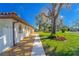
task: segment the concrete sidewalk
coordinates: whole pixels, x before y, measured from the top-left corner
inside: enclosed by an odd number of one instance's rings
[[[32,50],[32,54],[30,55],[35,56],[45,56],[45,54],[42,44],[40,40],[40,38],[38,34],[36,34],[35,37],[35,39]]]

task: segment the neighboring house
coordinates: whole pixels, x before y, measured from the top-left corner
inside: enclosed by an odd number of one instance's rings
[[[13,46],[17,43],[21,41],[19,40],[21,40],[25,37],[27,37],[31,35],[33,32],[34,34],[34,30],[32,26],[31,26],[19,17],[15,14],[17,13],[12,12],[6,13],[8,12],[4,13],[0,13],[0,53],[4,52],[5,51],[9,48]]]

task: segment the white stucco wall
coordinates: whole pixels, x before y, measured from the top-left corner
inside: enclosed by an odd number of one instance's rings
[[[12,22],[13,22],[12,19],[0,19],[0,53],[5,51],[7,49],[11,47],[12,45],[13,47],[13,35]]]
[[[13,24],[11,23],[16,22],[15,20],[11,19],[0,19],[0,53],[1,53],[5,51],[9,48],[13,46]],[[29,36],[30,32],[28,28],[28,26],[27,26],[22,23],[19,22],[15,24],[15,29],[14,27],[15,33],[15,43],[21,42],[19,41],[21,40],[25,37]],[[19,33],[19,25],[22,25],[22,33]],[[25,29],[25,27],[26,27],[26,28]]]
[[[29,32],[27,27],[26,29],[27,25],[25,25],[22,23],[19,22],[15,24],[15,42],[17,43],[21,41],[19,40],[21,40],[25,37],[29,36]],[[19,29],[20,24],[21,25],[22,27],[22,31],[21,29],[22,32],[20,34]]]
[[[30,35],[29,28],[27,25],[26,29],[26,33],[27,31],[26,36],[27,37]]]
[[[19,22],[20,23],[16,23],[15,26],[15,42],[17,43],[21,41],[19,40],[22,40],[25,36],[24,37],[24,32],[20,33],[19,30],[19,26],[23,24]],[[23,32],[23,29],[22,30]]]

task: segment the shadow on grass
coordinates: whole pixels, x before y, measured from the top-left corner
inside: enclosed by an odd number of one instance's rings
[[[50,40],[55,40],[57,38],[50,36],[40,36],[41,40],[47,40],[45,39]]]
[[[43,45],[45,52],[47,56],[79,56],[79,48],[76,48],[76,50],[72,50],[64,51],[66,50],[57,51],[57,46],[53,47],[52,47],[47,44],[45,45]]]
[[[48,56],[55,56],[56,55],[55,52],[57,47],[50,47],[48,44],[43,46],[45,51],[45,54]]]
[[[79,48],[75,49],[77,50],[73,50],[65,51],[60,51],[55,53],[57,57],[58,56],[79,56]]]

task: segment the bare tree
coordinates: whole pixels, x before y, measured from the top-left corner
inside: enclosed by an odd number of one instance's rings
[[[63,5],[67,6],[65,7],[69,9],[70,9],[70,5],[71,6],[69,3],[65,4],[61,3],[56,3],[52,4],[52,9],[50,10],[49,8],[49,16],[48,16],[51,20],[51,36],[54,35],[55,37],[56,31],[56,21],[58,17]]]
[[[51,17],[51,35],[53,35],[54,34],[55,36],[56,32],[56,20],[58,16],[62,6],[64,5],[62,3],[56,4],[58,3],[55,3],[51,5],[54,5],[52,6],[52,10],[49,9],[50,14],[49,17],[50,19]]]

